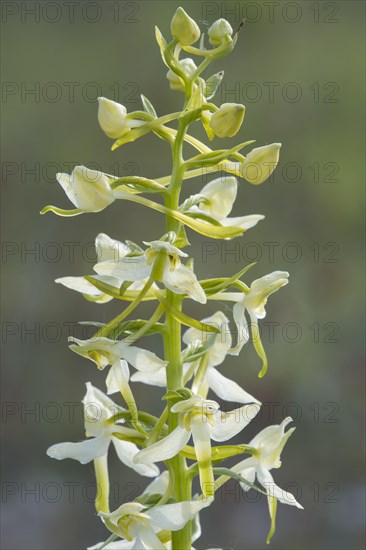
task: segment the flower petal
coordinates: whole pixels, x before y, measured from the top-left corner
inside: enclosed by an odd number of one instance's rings
[[[112,203],[115,199],[111,188],[107,176],[101,172],[89,169],[84,166],[76,166],[71,175],[60,173],[56,174],[56,178],[64,190],[71,202],[78,208],[85,212],[97,212],[102,210]]]
[[[185,429],[178,426],[167,436],[161,440],[141,450],[134,459],[134,463],[142,463],[157,462],[169,459],[173,457],[181,451],[184,446],[188,443],[191,433]]]
[[[251,329],[252,341],[256,352],[262,361],[262,366],[261,370],[258,375],[259,378],[262,378],[265,374],[267,370],[268,366],[268,361],[261,339],[259,327],[257,320],[253,311],[250,311],[251,325]]]
[[[239,217],[232,217],[221,220],[221,224],[226,227],[234,226],[236,227],[240,227],[245,230],[247,230],[257,225],[257,223],[266,217],[263,215],[257,215],[250,215]]]
[[[183,528],[185,524],[204,508],[209,506],[212,503],[213,499],[201,499],[193,501],[185,501],[177,503],[158,506],[156,506],[147,512],[151,519],[154,525],[168,531],[175,531]]]
[[[201,320],[202,325],[208,324],[215,327],[220,330],[220,334],[217,334],[214,344],[209,349],[207,353],[208,355],[208,364],[213,367],[221,364],[224,360],[231,346],[232,341],[230,331],[229,321],[222,311],[218,311],[211,316]],[[189,345],[198,340],[199,341],[206,344],[209,337],[212,336],[212,333],[204,332],[194,328],[190,328],[183,334],[183,342]]]
[[[200,204],[200,209],[212,217],[220,220],[227,217],[231,211],[237,194],[237,181],[235,177],[231,176],[225,176],[213,180],[203,187],[199,194],[207,200]]]
[[[272,293],[279,289],[282,286],[288,284],[289,273],[285,271],[275,271],[271,273],[253,281],[250,288],[252,292],[258,295],[264,293],[268,296],[268,292]]]
[[[148,242],[143,240],[143,243],[153,250],[157,252],[163,252],[167,254],[176,258],[183,257],[188,257],[188,254],[187,254],[178,248],[167,241],[156,240]]]
[[[214,426],[211,427],[211,438],[217,441],[225,441],[233,437],[246,427],[254,417],[258,414],[260,407],[258,404],[252,404],[248,405],[245,405],[232,411],[226,413],[221,411],[215,414],[214,421]]]
[[[292,434],[295,428],[292,428],[285,433],[285,429],[288,424],[292,422],[292,417],[286,417],[281,423],[280,425],[274,425],[266,427],[253,438],[249,444],[260,451],[262,464],[268,469],[277,468],[280,466],[280,455],[287,441]]]
[[[259,401],[248,393],[242,388],[236,382],[225,377],[214,368],[212,367],[207,371],[206,378],[209,386],[214,393],[224,400],[239,403],[256,403],[260,404]]]
[[[87,433],[97,436],[104,430],[104,422],[122,409],[110,399],[107,395],[97,388],[95,388],[90,382],[86,382],[87,391],[82,401],[84,408],[84,419],[85,429]]]
[[[47,449],[47,455],[58,460],[69,458],[76,460],[83,464],[90,462],[94,459],[102,456],[107,453],[110,442],[109,438],[104,436],[88,439],[84,441],[73,443],[75,442],[68,442],[56,444]]]
[[[244,299],[234,305],[233,310],[233,314],[234,320],[237,330],[237,342],[236,346],[229,351],[230,354],[238,356],[242,348],[249,340],[249,333],[248,324],[246,320],[245,313],[246,308]]]
[[[102,369],[112,364],[121,357],[118,345],[120,345],[118,341],[113,340],[103,337],[92,338],[88,340],[81,340],[71,336],[67,340],[73,345],[70,345],[70,349],[76,353],[91,360],[97,364],[98,368]]]
[[[128,383],[130,375],[128,365],[125,360],[117,360],[111,367],[107,376],[106,381],[107,391],[107,395],[113,394],[121,390],[122,396],[124,393],[124,388],[128,387]]]
[[[250,483],[248,484],[241,482],[240,483],[241,486],[244,491],[248,491],[251,489],[251,485],[249,485],[249,484],[253,484],[255,480],[256,471],[255,467],[248,467],[246,468],[245,468],[239,472],[240,474],[245,480],[249,482]]]
[[[114,298],[106,295],[98,289],[92,284],[83,277],[66,276],[56,279],[55,282],[61,284],[66,287],[86,295],[98,298],[100,303],[106,303]],[[115,279],[112,280],[115,281]]]
[[[134,346],[128,346],[124,344],[120,344],[120,348],[122,356],[136,369],[142,371],[147,371],[156,370],[166,366],[168,362],[161,359],[157,355],[150,351]]]
[[[107,544],[106,545],[106,541],[97,543],[97,544],[87,548],[87,550],[102,550],[100,549],[107,550],[133,550],[133,549],[135,542],[135,538],[131,541],[123,540],[119,540],[111,542]]]
[[[266,469],[259,466],[257,470],[257,474],[258,480],[261,484],[265,488],[270,499],[276,498],[282,503],[298,507],[298,508],[303,509],[303,506],[297,502],[294,496],[290,493],[282,489],[276,485],[272,476],[270,472]]]
[[[148,277],[151,272],[152,266],[147,264],[147,261],[145,255],[139,255],[141,256],[126,257],[118,261],[105,261],[98,263],[94,266],[94,270],[100,275],[106,275],[118,278],[121,281],[139,281]]]
[[[148,493],[153,494],[164,494],[168,487],[169,483],[169,478],[170,474],[169,474],[168,470],[165,470],[148,485],[145,489],[143,493],[144,494]]]
[[[157,370],[149,372],[150,371],[139,371],[134,373],[131,377],[131,381],[136,382],[140,382],[149,385],[160,387],[166,387],[166,368],[162,368]]]
[[[194,272],[182,264],[178,268],[171,270],[167,268],[164,273],[164,284],[168,289],[177,294],[187,294],[190,298],[203,304],[207,302],[206,294],[198,281]]]
[[[133,546],[132,550],[166,550],[166,547],[160,540],[154,532],[152,528],[143,526],[138,526],[138,535]]]
[[[95,246],[98,259],[98,262],[111,261],[117,261],[125,257],[131,250],[129,246],[117,240],[110,238],[107,234],[101,233],[97,235],[95,242]]]
[[[211,451],[210,426],[207,418],[205,415],[197,414],[193,414],[190,423],[191,426],[193,442],[199,468],[200,483],[203,494],[205,497],[214,495],[214,478],[211,459]]]
[[[113,436],[112,437],[112,441],[119,459],[123,463],[130,468],[134,470],[141,475],[149,477],[154,477],[159,475],[159,468],[153,464],[136,464],[133,459],[137,454],[139,450],[137,446],[130,442],[121,440]]]

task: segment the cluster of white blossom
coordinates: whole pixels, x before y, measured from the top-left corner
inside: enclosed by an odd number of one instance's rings
[[[246,444],[220,445],[240,433],[259,414],[261,402],[220,371],[228,355],[238,355],[250,340],[261,361],[260,377],[266,373],[267,359],[260,337],[259,322],[266,314],[265,306],[270,295],[288,283],[288,272],[276,271],[255,280],[248,286],[242,279],[252,265],[246,266],[234,276],[200,280],[194,271],[192,259],[181,249],[188,246],[187,228],[215,239],[231,239],[254,227],[264,216],[259,214],[230,217],[237,194],[239,177],[256,186],[268,178],[278,163],[280,143],[252,149],[245,157],[239,151],[254,142],[249,141],[229,149],[214,150],[189,134],[187,129],[192,122],[201,121],[209,139],[232,137],[241,129],[245,112],[244,105],[225,103],[218,107],[211,102],[223,77],[222,71],[205,80],[199,75],[215,60],[231,52],[239,37],[225,19],[216,20],[207,32],[211,48],[205,48],[205,39],[196,23],[179,7],[171,22],[172,41],[167,43],[157,28],[156,33],[171,89],[186,93],[182,112],[158,117],[150,101],[142,95],[143,110],[128,113],[124,105],[99,97],[98,122],[104,133],[115,141],[112,150],[152,132],[170,145],[173,153],[173,170],[171,175],[155,179],[133,176],[119,178],[80,166],[75,167],[71,175],[58,173],[56,178],[75,207],[72,211],[48,205],[42,212],[52,211],[62,216],[99,212],[118,200],[133,202],[163,213],[167,221],[167,232],[159,239],[143,243],[144,248],[131,241],[122,242],[103,233],[96,237],[97,262],[91,275],[59,277],[56,282],[82,294],[87,300],[101,304],[117,299],[129,303],[115,319],[99,326],[93,337],[85,341],[70,336],[71,350],[95,363],[100,370],[106,370],[106,394],[89,383],[83,400],[86,440],[55,444],[48,449],[48,456],[58,459],[72,458],[85,465],[93,460],[99,489],[96,507],[100,517],[111,534],[107,541],[91,548],[148,550],[171,549],[187,550],[200,535],[199,512],[213,504],[216,492],[223,483],[234,477],[245,491],[252,489],[263,492],[267,497],[272,521],[268,541],[274,533],[277,501],[302,508],[293,496],[276,485],[270,471],[281,466],[280,454],[294,428],[285,431],[292,418],[285,418],[281,424],[267,427]],[[120,462],[140,475],[155,478],[138,498],[111,511],[109,507],[108,454],[112,443]],[[132,388],[135,382],[166,388],[166,406],[159,419],[139,408]],[[229,318],[220,310],[200,321],[183,312],[182,304],[190,299],[204,305],[209,300],[233,303],[232,315],[236,333],[233,341]],[[180,192],[184,180],[208,173],[221,172],[198,192],[181,201]],[[164,338],[165,358],[133,344],[151,334],[159,334]],[[129,317],[143,300],[156,304],[150,319],[133,319]],[[222,400],[241,405],[228,412],[221,411],[218,402],[207,398],[210,390]],[[221,467],[224,460],[245,453],[250,456],[230,468]],[[200,480],[201,494],[192,497],[191,484],[196,475]],[[196,155],[185,160],[182,153],[187,144],[196,149]],[[145,198],[144,194],[161,194],[164,204]],[[191,57],[180,58],[182,52],[203,59],[198,66]],[[116,403],[108,396],[121,393],[123,405]],[[156,463],[164,463],[167,469],[161,472]],[[178,121],[178,130],[168,125]],[[181,325],[188,327],[182,336]],[[200,39],[199,47],[192,46]]]

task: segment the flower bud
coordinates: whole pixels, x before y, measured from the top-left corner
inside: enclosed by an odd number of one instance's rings
[[[239,130],[244,119],[245,109],[244,105],[233,103],[224,103],[216,112],[212,114],[210,125],[212,129],[218,137],[222,138],[227,137],[233,137]]]
[[[56,178],[59,183],[72,203],[83,212],[98,212],[104,209],[115,200],[108,178],[104,173],[86,168],[85,166],[76,166],[71,175],[64,173],[60,173],[56,174]]]
[[[98,121],[101,128],[108,137],[114,139],[119,138],[130,130],[126,117],[127,111],[123,105],[103,97],[99,97],[98,100],[99,104],[98,111]]]
[[[167,74],[167,78],[170,84],[170,89],[177,91],[185,91],[185,87],[184,82],[175,72],[170,69]],[[187,58],[179,61],[180,67],[183,72],[188,76],[192,75],[197,68],[194,62],[191,58]]]
[[[242,177],[251,184],[257,185],[262,183],[272,174],[278,163],[281,144],[279,143],[275,143],[268,145],[253,149],[246,157],[242,165]]]
[[[229,22],[222,18],[212,24],[208,31],[209,41],[211,45],[216,46],[220,46],[223,42],[231,40],[232,34],[233,34],[233,30]]]
[[[171,34],[181,45],[185,46],[189,46],[195,43],[199,39],[200,35],[200,30],[198,26],[194,20],[190,17],[188,15],[184,9],[180,7],[178,7],[171,21]]]

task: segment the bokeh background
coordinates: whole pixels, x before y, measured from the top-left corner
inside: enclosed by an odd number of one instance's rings
[[[270,298],[262,335],[271,362],[265,379],[258,381],[259,362],[251,346],[246,346],[239,358],[229,358],[223,367],[226,374],[235,378],[265,403],[261,417],[243,435],[245,442],[262,427],[291,414],[297,429],[283,453],[283,467],[273,474],[280,485],[293,492],[304,505],[304,512],[279,504],[277,532],[270,546],[274,549],[361,549],[364,543],[363,434],[364,423],[363,392],[363,217],[364,153],[363,66],[364,2],[354,1],[321,2],[182,2],[183,7],[205,27],[219,17],[226,17],[235,29],[243,17],[247,19],[234,54],[215,63],[214,70],[225,69],[225,83],[215,98],[216,102],[243,102],[248,110],[237,140],[256,139],[258,145],[282,141],[281,161],[272,181],[255,188],[241,181],[234,214],[264,213],[267,219],[236,242],[219,243],[190,234],[196,271],[201,278],[234,273],[251,261],[259,261],[247,276],[248,282],[278,268],[291,272],[290,286]],[[154,23],[168,36],[170,19],[179,3],[172,1],[82,2],[2,2],[2,128],[4,144],[2,166],[2,259],[3,281],[2,337],[2,434],[2,549],[79,549],[106,539],[106,532],[94,512],[93,468],[69,460],[59,463],[46,457],[46,448],[57,441],[83,439],[81,400],[88,379],[104,390],[104,374],[67,349],[68,334],[82,335],[78,320],[108,320],[118,312],[118,304],[94,305],[53,282],[56,277],[91,273],[94,260],[93,240],[102,231],[117,239],[149,240],[161,236],[164,222],[158,214],[117,201],[102,213],[67,219],[37,213],[46,204],[70,207],[54,176],[80,163],[112,173],[158,177],[170,173],[170,155],[164,143],[150,136],[111,152],[111,143],[98,128],[96,99],[100,94],[123,103],[130,111],[140,108],[139,93],[147,95],[160,114],[180,109],[182,95],[170,91],[154,37]],[[203,535],[196,548],[264,549],[269,520],[265,498],[243,493],[233,484],[222,492],[213,508],[202,513]],[[136,496],[148,482],[119,466],[112,456],[112,508]],[[135,384],[137,399],[142,406],[157,414],[161,409],[161,391]],[[219,304],[203,307],[189,303],[190,313],[198,317],[214,313]],[[202,182],[197,179],[186,184],[185,195],[199,191]],[[159,339],[143,342],[161,354]],[[149,307],[141,307],[141,318],[148,314]],[[196,136],[204,136],[197,124]]]

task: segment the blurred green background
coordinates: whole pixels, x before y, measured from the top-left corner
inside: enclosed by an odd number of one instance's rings
[[[263,326],[263,340],[271,362],[265,379],[258,380],[259,363],[251,345],[225,363],[224,371],[264,402],[262,417],[241,436],[245,442],[261,428],[291,414],[297,429],[283,453],[283,468],[273,472],[277,483],[293,492],[305,508],[303,512],[280,504],[272,549],[360,549],[364,546],[363,431],[364,423],[363,392],[363,218],[364,152],[363,63],[364,3],[360,1],[314,2],[182,2],[183,6],[203,27],[224,16],[236,28],[244,16],[247,20],[234,53],[215,63],[214,70],[225,69],[225,84],[215,98],[216,103],[241,102],[247,106],[246,117],[236,141],[256,139],[258,145],[279,141],[283,143],[280,164],[272,181],[255,188],[242,181],[233,215],[264,213],[267,219],[236,242],[217,243],[190,233],[196,272],[202,278],[232,274],[251,261],[259,261],[247,276],[247,282],[279,268],[290,271],[290,285],[270,299]],[[104,390],[104,375],[67,349],[68,334],[81,335],[77,320],[107,321],[118,312],[118,304],[94,305],[53,282],[56,277],[91,273],[94,260],[93,241],[101,230],[116,239],[150,240],[163,234],[163,218],[145,209],[117,202],[99,214],[66,219],[37,213],[47,203],[69,208],[69,202],[54,178],[57,171],[70,172],[74,165],[83,164],[112,173],[158,177],[170,173],[170,154],[164,143],[150,136],[111,152],[111,143],[98,128],[96,99],[100,94],[125,104],[129,111],[140,108],[139,93],[147,94],[160,115],[181,108],[182,95],[170,91],[153,33],[155,23],[167,37],[171,17],[179,3],[174,1],[2,2],[2,128],[4,144],[2,166],[2,265],[3,273],[2,450],[2,549],[82,549],[106,538],[106,532],[94,513],[93,468],[70,461],[58,463],[45,456],[46,447],[56,442],[84,438],[80,401],[88,379]],[[211,509],[202,513],[203,535],[194,545],[199,548],[263,549],[269,524],[266,501],[255,494],[243,495],[234,484],[228,486]],[[119,466],[112,456],[112,508],[135,496],[148,482]],[[161,391],[135,384],[138,402],[153,413],[161,410]],[[188,311],[199,318],[215,312],[218,303],[203,307],[192,302]],[[198,192],[203,183],[197,179],[186,184],[184,194]],[[162,354],[159,340],[144,341]],[[233,142],[215,140],[216,148]],[[148,314],[150,307],[142,306],[141,317]],[[204,136],[197,124],[196,136]]]

